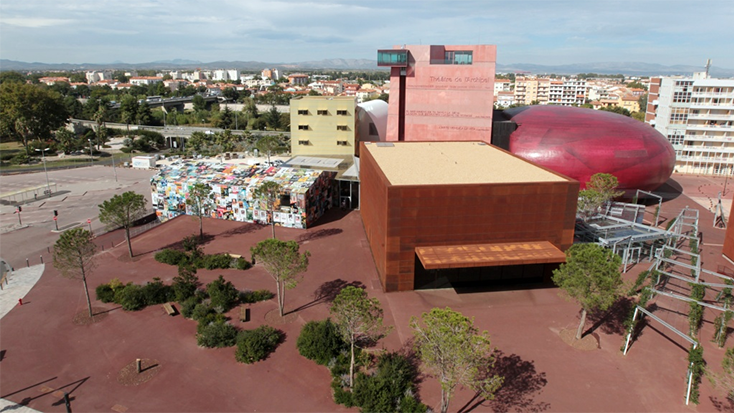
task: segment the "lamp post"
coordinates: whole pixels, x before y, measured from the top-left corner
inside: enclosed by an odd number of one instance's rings
[[[45,158],[45,152],[51,148],[46,148],[42,150],[40,149],[34,149],[35,151],[43,153],[42,154],[42,161],[44,166],[44,170],[46,179],[47,186],[46,195],[50,196],[52,194],[51,193],[47,169]]]
[[[90,167],[93,163],[93,151],[92,140],[90,139],[88,139],[90,146]]]

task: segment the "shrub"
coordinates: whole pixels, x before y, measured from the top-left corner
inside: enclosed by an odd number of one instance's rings
[[[353,407],[354,405],[353,396],[351,392],[344,389],[341,378],[334,378],[331,384],[334,400],[337,404],[341,404],[347,407]]]
[[[198,298],[192,295],[192,296],[183,301],[184,302],[179,301],[181,304],[181,314],[186,318],[193,318],[193,312],[195,308],[200,302]]]
[[[124,146],[120,148],[120,151],[124,153],[129,153],[133,152],[132,148]]]
[[[115,292],[109,284],[101,284],[96,287],[96,295],[97,299],[104,303],[114,302],[115,296]]]
[[[130,283],[123,288],[118,290],[115,294],[115,302],[121,305],[124,310],[129,311],[136,311],[146,307],[146,298],[142,287],[131,283]]]
[[[182,246],[186,252],[192,252],[198,250],[200,242],[198,236],[194,235],[190,235],[183,238],[182,242]]]
[[[156,253],[154,257],[156,261],[166,264],[179,266],[183,266],[189,263],[189,256],[185,252],[171,249],[165,249],[157,253]]]
[[[208,304],[203,303],[195,304],[190,317],[197,321],[205,320],[208,315],[216,313]]]
[[[234,267],[237,269],[242,270],[246,270],[252,267],[252,263],[244,258],[240,257],[235,262]]]
[[[31,157],[25,154],[17,154],[10,160],[11,164],[29,164]]]
[[[356,377],[353,392],[353,403],[361,407],[363,411],[397,412],[402,399],[407,394],[411,394],[414,389],[414,381],[417,375],[416,370],[409,360],[405,356],[395,353],[386,353],[379,357],[375,374],[370,377],[360,372]]]
[[[162,304],[171,301],[176,297],[172,287],[164,284],[157,276],[153,281],[148,283],[142,287],[143,293],[145,297],[146,305]]]
[[[191,265],[178,266],[178,276],[174,277],[172,286],[176,301],[182,303],[192,297],[193,297],[200,283],[196,275],[197,269]]]
[[[241,303],[254,303],[262,301],[270,300],[274,297],[274,293],[268,290],[262,290],[250,291],[246,291],[241,293],[239,299]]]
[[[206,255],[202,257],[200,267],[205,268],[209,270],[218,269],[226,269],[231,268],[232,261],[232,257],[228,254],[216,254]]]
[[[270,326],[262,325],[256,329],[241,331],[237,336],[237,347],[235,357],[238,362],[250,364],[263,360],[276,348],[282,337],[282,333],[278,330]]]
[[[219,312],[227,312],[236,304],[239,297],[239,293],[232,283],[226,280],[220,275],[217,279],[206,285],[206,289],[211,301],[211,306]]]
[[[233,326],[222,320],[217,321],[206,324],[200,324],[197,328],[197,345],[210,348],[215,348],[230,347],[235,345],[237,334],[237,329]]]
[[[333,359],[337,358],[341,352],[347,350],[347,345],[339,335],[335,324],[330,321],[330,318],[322,321],[311,321],[305,324],[301,331],[296,343],[299,353],[303,356],[321,365],[326,365]]]

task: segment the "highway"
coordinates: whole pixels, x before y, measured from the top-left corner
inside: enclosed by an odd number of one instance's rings
[[[215,132],[222,132],[225,130],[220,128],[206,127],[182,126],[160,126],[134,125],[130,124],[130,130],[147,130],[159,132],[166,138],[171,137],[186,138],[190,137],[193,132],[204,132],[208,131]],[[246,132],[250,132],[253,136],[274,135],[283,135],[290,138],[290,131],[284,131],[231,130],[232,134],[237,135],[242,135]],[[92,121],[77,119],[71,119],[71,123],[83,125],[90,128],[96,127],[96,122]],[[111,128],[126,129],[128,125],[121,123],[116,123],[106,122],[106,127]]]

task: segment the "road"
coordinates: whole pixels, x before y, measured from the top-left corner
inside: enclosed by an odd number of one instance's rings
[[[127,191],[134,191],[146,196],[148,209],[152,211],[149,179],[158,171],[127,168],[117,168],[117,183],[111,167],[97,166],[83,168],[53,171],[48,171],[49,181],[57,184],[58,194],[49,198],[26,203],[22,207],[21,220],[24,227],[20,227],[15,207],[10,205],[0,205],[0,256],[17,268],[25,265],[26,257],[30,260],[31,265],[39,263],[39,256],[54,244],[59,235],[54,231],[53,210],[58,211],[58,226],[62,228],[79,223],[88,229],[87,219],[91,219],[92,231],[99,232],[104,229],[104,225],[98,221],[98,205],[115,195]],[[44,172],[2,176],[2,192],[8,192],[38,185],[46,185]]]
[[[207,131],[218,132],[223,132],[225,129],[210,127],[176,126],[166,126],[130,125],[130,130],[149,130],[159,132],[165,137],[184,137],[188,138],[194,132],[203,132]],[[249,131],[253,136],[274,135],[281,135],[290,136],[290,131],[284,131],[231,130],[232,134],[237,135],[241,135]],[[80,124],[91,128],[96,127],[96,122],[92,121],[76,119],[71,119],[71,123]],[[110,128],[127,129],[127,124],[106,122],[106,127]]]

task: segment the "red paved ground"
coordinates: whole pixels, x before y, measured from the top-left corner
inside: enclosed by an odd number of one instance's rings
[[[335,210],[320,225],[307,231],[277,228],[278,238],[300,240],[303,249],[312,252],[311,264],[302,284],[286,294],[286,310],[299,309],[297,322],[276,326],[286,333],[286,341],[265,361],[250,366],[234,362],[234,348],[215,350],[196,347],[194,321],[167,316],[160,305],[137,312],[125,312],[111,304],[93,303],[110,311],[107,318],[91,326],[74,326],[72,316],[86,306],[80,282],[62,278],[51,266],[24,300],[28,304],[14,309],[0,322],[0,347],[7,352],[1,363],[0,396],[19,403],[26,398],[29,406],[42,411],[65,411],[52,392],[59,389],[72,393],[74,411],[184,412],[215,411],[357,411],[335,405],[331,399],[329,371],[298,355],[294,344],[304,322],[327,317],[329,300],[315,298],[318,292],[349,283],[361,284],[385,306],[386,322],[396,328],[379,346],[394,350],[410,342],[409,318],[433,307],[448,306],[474,318],[479,328],[488,330],[501,355],[498,361],[507,382],[495,401],[476,400],[468,390],[458,391],[451,403],[451,411],[593,411],[717,411],[711,397],[722,397],[705,380],[701,388],[701,406],[684,406],[687,344],[655,324],[647,326],[626,357],[621,354],[622,336],[618,321],[608,320],[595,330],[602,349],[586,352],[569,347],[558,337],[558,331],[578,325],[578,307],[560,297],[557,289],[513,290],[462,294],[449,290],[382,294],[358,212],[343,216]],[[125,282],[143,283],[157,276],[169,283],[176,274],[176,268],[153,261],[153,252],[199,230],[196,220],[183,216],[133,239],[137,257],[130,262],[124,245],[106,251],[89,283],[92,288],[115,277]],[[207,253],[227,252],[249,256],[249,247],[270,235],[269,227],[207,219],[203,228],[214,238],[204,248]],[[222,274],[240,289],[274,288],[271,278],[258,266],[246,271],[228,270],[198,271],[203,284]],[[161,371],[154,379],[137,387],[125,387],[116,382],[118,371],[136,358],[156,359],[161,363]],[[705,268],[714,269],[725,261],[720,254],[724,231],[710,227],[713,216],[701,209]],[[700,335],[709,365],[718,367],[723,353],[711,343],[713,312],[705,311],[707,322]],[[438,408],[439,388],[435,378],[423,377],[419,396],[427,404]],[[275,300],[252,305],[252,322],[233,324],[250,329],[264,323],[265,313],[276,308]],[[663,216],[670,219],[684,206],[699,207],[681,194],[663,205]],[[696,189],[710,178],[677,178],[686,188]],[[630,280],[649,265],[646,261],[624,276]]]

